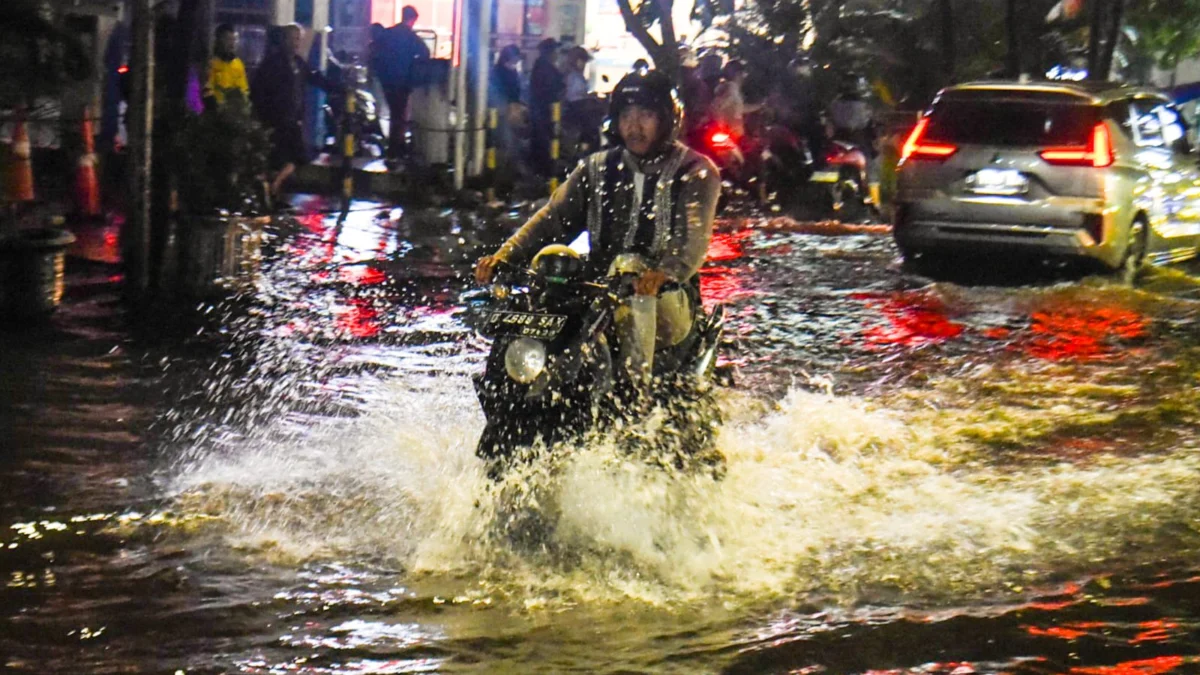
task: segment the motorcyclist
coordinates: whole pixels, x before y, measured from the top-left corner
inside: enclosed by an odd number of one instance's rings
[[[633,71],[622,78],[611,95],[609,112],[615,147],[591,155],[581,162],[546,204],[493,254],[479,259],[474,272],[479,284],[489,283],[498,264],[528,261],[545,243],[571,241],[586,230],[589,241],[588,273],[595,277],[605,276],[620,253],[640,253],[649,264],[633,281],[634,295],[615,313],[620,351],[632,382],[648,384],[652,362],[634,361],[629,355],[647,342],[646,330],[655,330],[654,345],[660,349],[678,345],[688,336],[699,308],[699,270],[705,258],[720,190],[719,172],[711,161],[676,140],[682,128],[683,109],[671,79],[660,71]],[[657,298],[651,305],[656,320],[649,322],[635,319],[633,306],[645,307],[645,298]]]

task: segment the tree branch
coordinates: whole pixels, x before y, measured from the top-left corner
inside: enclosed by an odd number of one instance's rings
[[[653,58],[663,46],[655,41],[653,37],[635,14],[629,0],[617,0],[618,6],[628,32],[633,35]]]

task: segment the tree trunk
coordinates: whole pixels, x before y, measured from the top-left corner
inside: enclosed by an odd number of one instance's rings
[[[646,2],[655,2],[658,10],[660,26],[664,40],[662,44],[655,40],[633,10],[629,0],[617,0],[618,6],[628,32],[634,36],[651,57],[656,68],[667,73],[673,80],[677,79],[679,60],[674,27],[671,13],[673,0],[642,0]]]
[[[1019,13],[1018,0],[1006,0],[1006,20],[1007,50],[1006,73],[1011,78],[1018,78],[1021,74],[1021,65],[1019,35]]]
[[[1099,71],[1102,77],[1097,79],[1106,79],[1110,77],[1115,52],[1121,33],[1121,25],[1123,18],[1124,0],[1113,0],[1109,15],[1109,21],[1105,37],[1105,41],[1099,63]]]
[[[952,0],[938,0],[944,75],[946,84],[953,84],[955,77],[955,62],[956,58],[954,17]]]
[[[1102,42],[1104,7],[1105,0],[1089,0],[1090,4],[1089,42],[1088,51],[1088,80],[1100,80],[1105,78],[1100,73],[1100,65]]]

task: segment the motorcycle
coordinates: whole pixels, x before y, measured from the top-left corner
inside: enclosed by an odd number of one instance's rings
[[[802,202],[804,195],[816,201],[821,210],[849,218],[859,218],[868,207],[867,156],[859,146],[840,140],[828,140],[820,162],[805,139],[786,126],[775,124],[764,125],[751,140],[737,138],[728,128],[715,124],[709,124],[699,129],[691,140],[692,147],[711,158],[721,171],[722,177],[748,193],[761,189],[760,198],[770,197],[787,202]],[[819,186],[815,193],[804,188],[808,185]]]
[[[650,401],[640,398],[616,352],[614,314],[625,299],[632,295],[632,283],[645,262],[638,256],[620,255],[604,280],[583,280],[584,261],[565,246],[554,245],[544,248],[528,270],[502,264],[485,311],[478,315],[476,330],[493,341],[485,369],[473,382],[487,422],[477,447],[477,455],[490,463],[489,476],[498,480],[515,461],[531,458],[530,450],[539,442],[546,447],[585,436],[590,432],[624,428],[623,447],[659,465],[681,470],[706,469],[718,478],[724,467],[723,457],[714,446],[715,427],[721,422],[712,384],[724,323],[724,310],[720,306],[708,313],[698,307],[691,332],[678,346],[654,352]],[[665,415],[651,439],[632,422],[653,410]]]
[[[347,131],[352,132],[355,140],[354,157],[380,158],[385,154],[386,142],[378,115],[377,98],[365,88],[369,81],[366,67],[358,62],[356,57],[340,54],[335,58],[330,59],[326,79],[336,84],[329,93],[323,111],[326,132],[324,152],[341,155],[341,140]],[[352,115],[347,111],[346,96],[353,96],[355,102]]]
[[[867,168],[869,160],[863,149],[854,143],[837,139],[828,141],[824,166],[811,174],[811,181],[828,187],[823,196],[826,200],[825,205],[828,209],[846,219],[859,218],[869,210],[869,188]]]

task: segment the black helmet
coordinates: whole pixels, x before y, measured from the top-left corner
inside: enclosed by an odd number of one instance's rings
[[[617,144],[624,144],[620,136],[618,121],[624,108],[631,105],[637,105],[656,111],[660,118],[660,124],[665,125],[660,137],[660,147],[675,141],[682,127],[683,115],[683,105],[672,80],[663,72],[656,70],[636,70],[624,76],[615,87],[610,98],[609,117],[607,122],[610,138]]]

